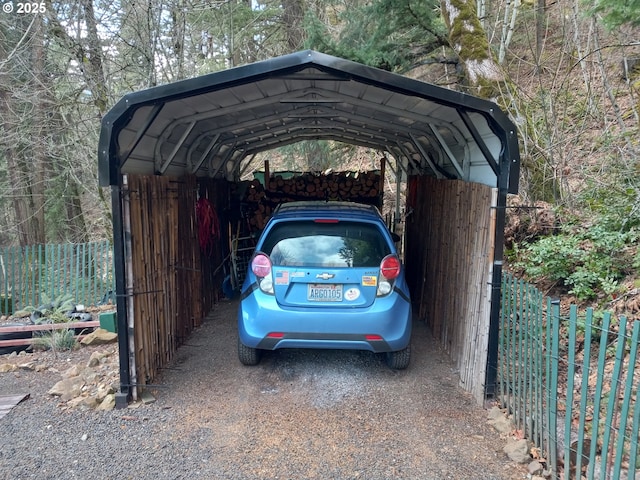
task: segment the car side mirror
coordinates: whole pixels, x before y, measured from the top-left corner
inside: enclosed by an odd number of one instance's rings
[[[394,232],[390,232],[393,242],[396,243],[400,241],[401,239],[401,238],[398,234]]]

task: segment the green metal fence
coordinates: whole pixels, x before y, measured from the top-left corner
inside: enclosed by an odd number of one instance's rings
[[[114,290],[114,282],[112,246],[109,241],[76,244],[38,245],[23,247],[8,247],[0,248],[0,311],[4,314],[9,314],[28,307],[37,307],[47,300],[51,301],[62,296],[70,295],[75,303],[87,305],[94,305],[99,303]]]
[[[506,273],[503,280],[498,376],[500,401],[513,417],[516,426],[538,449],[555,479],[640,479],[640,452],[638,448],[640,423],[640,401],[638,397],[640,385],[640,321],[613,317],[609,312],[597,313],[590,309],[580,315],[575,305],[562,312],[559,302],[546,298],[535,288]]]

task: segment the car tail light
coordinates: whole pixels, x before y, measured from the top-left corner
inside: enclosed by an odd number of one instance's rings
[[[399,258],[395,254],[391,254],[384,257],[380,265],[380,277],[377,290],[377,296],[384,296],[389,294],[393,289],[394,280],[399,276],[401,266]]]
[[[254,257],[251,263],[251,267],[252,271],[257,277],[262,278],[266,277],[271,274],[271,268],[272,266],[271,261],[268,256],[262,253],[257,253]]]
[[[382,261],[380,266],[380,270],[381,274],[385,279],[390,280],[397,278],[400,273],[400,262],[397,256],[393,255],[387,255]]]
[[[272,265],[270,258],[265,253],[257,253],[253,258],[251,262],[251,270],[256,275],[258,284],[261,291],[268,294],[272,295],[274,294],[274,290],[271,271]]]

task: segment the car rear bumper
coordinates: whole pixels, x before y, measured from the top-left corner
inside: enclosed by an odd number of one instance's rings
[[[285,348],[349,349],[385,352],[402,350],[409,344],[411,333],[411,306],[406,297],[394,294],[376,300],[371,307],[349,309],[331,306],[324,306],[313,308],[282,308],[276,301],[274,296],[267,295],[259,290],[255,290],[242,300],[238,314],[238,322],[240,341],[246,346],[268,350]]]

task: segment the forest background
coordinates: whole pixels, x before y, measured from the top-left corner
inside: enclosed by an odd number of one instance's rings
[[[510,115],[520,132],[522,167],[519,196],[510,199],[506,256],[512,269],[549,290],[603,306],[617,298],[639,298],[636,275],[640,262],[637,246],[640,232],[640,166],[638,159],[640,72],[640,6],[633,0],[157,0],[73,0],[24,3],[0,0],[0,246],[79,242],[110,238],[111,224],[109,192],[97,186],[97,148],[102,116],[126,93],[309,48],[493,100]],[[328,142],[302,142],[258,157],[281,162],[289,169],[316,170],[376,158],[375,153]],[[627,303],[625,313],[640,312],[640,300],[636,309]]]

